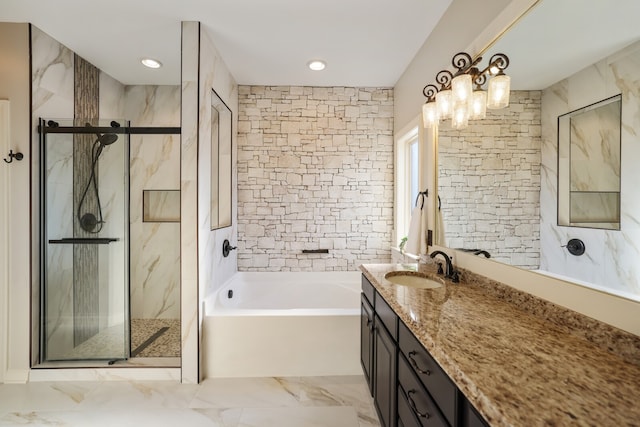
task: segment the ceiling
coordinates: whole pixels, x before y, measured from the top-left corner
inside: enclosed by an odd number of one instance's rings
[[[512,89],[527,90],[536,90],[543,89],[595,63],[640,39],[640,26],[637,22],[640,15],[640,0],[618,0],[611,2],[600,0],[542,0],[490,49],[486,55],[486,63],[492,53],[503,52],[510,57],[510,66],[505,72],[512,77]]]
[[[452,0],[192,0],[167,1],[146,0],[2,0],[0,22],[30,22],[96,66],[124,84],[180,84],[180,53],[181,21],[200,21],[210,34],[224,61],[238,83],[246,85],[371,86],[393,87],[450,4]],[[313,72],[306,67],[310,59],[323,59],[328,63],[325,71]],[[146,69],[139,61],[144,57],[153,57],[165,65],[157,70]]]

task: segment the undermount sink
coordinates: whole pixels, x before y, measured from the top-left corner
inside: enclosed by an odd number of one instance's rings
[[[394,271],[386,274],[385,279],[397,285],[423,289],[435,289],[443,286],[443,282],[429,277],[420,273],[412,271]]]

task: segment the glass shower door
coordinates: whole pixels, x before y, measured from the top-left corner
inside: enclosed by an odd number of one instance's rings
[[[41,321],[41,362],[72,360],[116,360],[129,358],[129,311],[128,307],[129,249],[128,225],[129,177],[129,138],[113,120],[89,123],[58,120],[41,120]]]

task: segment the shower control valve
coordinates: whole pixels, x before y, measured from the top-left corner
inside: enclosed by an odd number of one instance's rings
[[[237,247],[235,246],[231,246],[231,245],[228,239],[225,239],[223,243],[223,257],[228,257],[230,252],[233,250],[237,249]]]

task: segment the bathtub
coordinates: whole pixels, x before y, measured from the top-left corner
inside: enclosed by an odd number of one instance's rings
[[[205,315],[203,327],[203,367],[205,377],[240,377],[358,375],[362,373],[360,365],[360,308],[361,272],[241,272],[236,274],[215,293],[205,300]]]

